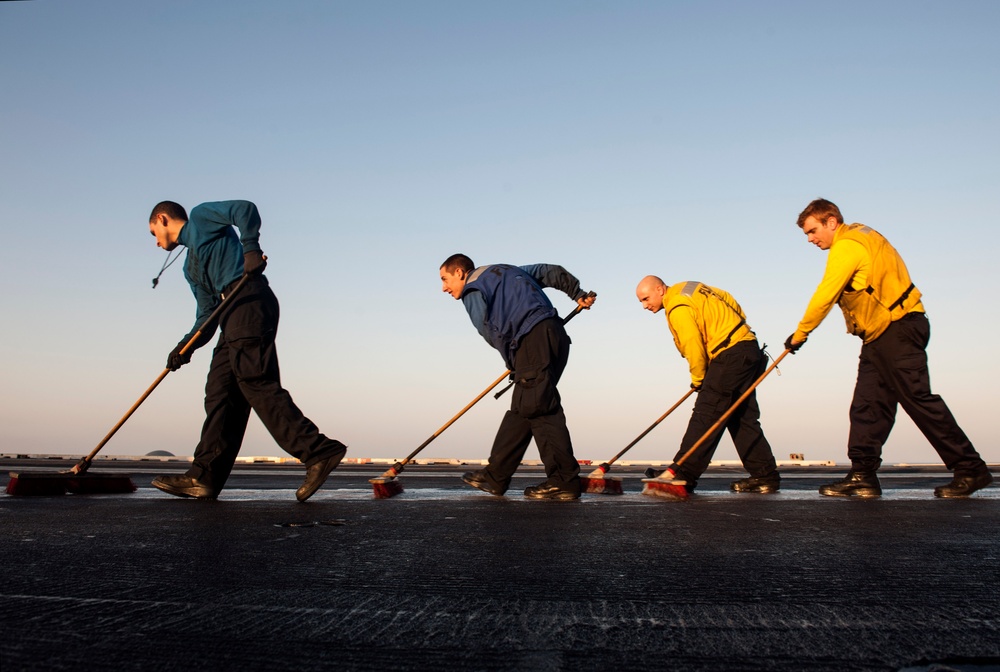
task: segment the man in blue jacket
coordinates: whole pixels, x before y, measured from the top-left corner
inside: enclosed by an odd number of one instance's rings
[[[168,200],[155,205],[149,219],[149,229],[158,246],[169,252],[179,245],[188,248],[183,271],[197,301],[197,317],[193,328],[168,356],[167,369],[176,370],[191,360],[192,351],[213,339],[217,324],[203,324],[245,273],[250,277],[240,292],[231,298],[218,321],[221,333],[212,358],[206,386],[206,418],[191,468],[183,475],[158,477],[151,484],[172,495],[214,500],[225,485],[240,450],[251,408],[281,448],[306,464],[306,479],[296,493],[299,502],[310,498],[347,453],[345,445],[320,433],[316,425],[303,415],[281,383],[275,341],[279,318],[279,305],[263,273],[266,263],[258,241],[261,218],[254,203],[239,200],[200,204],[191,211],[190,219],[183,206]],[[183,346],[204,326],[203,332],[193,347],[181,355]]]
[[[534,438],[546,471],[547,481],[524,490],[525,497],[535,499],[573,500],[580,497],[579,463],[575,459],[557,385],[568,360],[570,340],[558,315],[542,288],[551,287],[564,292],[584,309],[589,309],[597,296],[581,290],[579,281],[559,265],[539,264],[521,267],[499,264],[475,268],[471,259],[464,254],[454,254],[439,267],[443,291],[462,301],[474,325],[487,342],[499,351],[512,375],[515,383],[510,410],[505,415],[496,435],[487,468],[464,474],[463,479],[469,485],[498,496],[506,492],[530,442]]]

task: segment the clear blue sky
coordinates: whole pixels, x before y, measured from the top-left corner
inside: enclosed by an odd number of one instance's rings
[[[39,0],[0,3],[0,222],[4,235],[0,351],[0,452],[87,453],[161,371],[168,352],[194,322],[194,302],[177,263],[150,289],[164,257],[145,225],[152,204],[245,198],[259,204],[269,277],[283,307],[279,345],[284,383],[305,413],[359,456],[401,457],[417,446],[503,371],[502,359],[480,339],[460,304],[441,292],[437,266],[454,251],[485,263],[561,263],[600,295],[594,309],[570,323],[573,351],[561,388],[578,457],[601,460],[615,454],[687,390],[689,378],[662,316],[642,311],[633,287],[648,272],[672,282],[696,279],[731,291],[742,304],[757,335],[776,353],[797,323],[823,271],[826,254],[809,245],[794,223],[799,210],[818,195],[839,203],[847,219],[878,228],[900,250],[924,296],[933,331],[930,353],[932,382],[987,460],[1000,461],[995,418],[1000,365],[992,340],[999,331],[996,204],[1000,183],[1000,4],[993,2],[461,2],[193,1],[169,3]],[[846,460],[847,416],[861,341],[847,335],[836,308],[806,346],[759,388],[764,427],[779,459],[799,451],[811,459]],[[105,449],[108,454],[193,453],[202,420],[202,393],[210,348],[170,375]],[[425,450],[424,456],[485,458],[508,400],[485,399]],[[887,462],[939,462],[902,410],[884,456]],[[633,449],[629,459],[667,459],[674,454],[689,412],[686,406]],[[254,418],[242,455],[283,455]],[[727,437],[715,457],[737,458]],[[563,314],[574,304],[553,293]]]

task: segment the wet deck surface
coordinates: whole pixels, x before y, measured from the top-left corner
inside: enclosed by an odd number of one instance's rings
[[[640,473],[624,471],[626,496],[588,495],[576,502],[528,502],[518,490],[542,479],[528,468],[507,497],[498,498],[467,488],[458,479],[463,467],[410,469],[402,477],[407,492],[390,500],[375,500],[367,480],[381,469],[348,468],[335,472],[324,488],[305,505],[294,500],[302,469],[238,467],[218,502],[172,498],[148,486],[152,477],[173,466],[115,465],[131,473],[140,490],[130,495],[0,498],[2,589],[0,669],[289,670],[352,669],[560,670],[653,669],[708,670],[930,670],[940,660],[959,670],[1000,670],[1000,487],[988,489],[967,500],[936,500],[930,491],[948,479],[944,473],[884,473],[881,500],[849,501],[818,496],[817,486],[841,474],[800,471],[786,477],[779,495],[735,495],[726,488],[736,473],[711,472],[690,502],[675,503],[640,495]]]

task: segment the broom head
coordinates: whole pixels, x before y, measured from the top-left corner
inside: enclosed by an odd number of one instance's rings
[[[682,480],[653,478],[651,479],[642,479],[644,486],[641,494],[659,497],[672,501],[685,501],[689,499],[690,495],[686,487],[686,481]]]
[[[610,471],[611,465],[608,461],[599,465],[595,470],[588,474],[587,478],[594,479],[603,479],[606,473]]]
[[[622,481],[620,478],[611,477],[607,478],[594,478],[592,473],[591,475],[580,478],[583,491],[587,493],[620,495],[623,494]]]
[[[6,490],[7,494],[19,496],[44,496],[61,495],[69,492],[75,494],[116,494],[136,492],[137,488],[129,476],[125,475],[92,473],[76,474],[69,472],[10,472],[10,478]]]
[[[386,499],[402,493],[404,489],[400,480],[394,477],[386,478],[385,476],[368,480],[373,484],[373,493],[376,499]]]
[[[92,473],[77,474],[67,480],[67,490],[73,494],[106,494],[129,493],[134,492],[138,489],[129,476],[108,474]]]

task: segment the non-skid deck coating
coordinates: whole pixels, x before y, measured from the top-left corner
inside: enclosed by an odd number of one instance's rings
[[[639,495],[641,475],[624,473],[627,496],[586,495],[578,502],[528,502],[517,490],[540,480],[536,471],[517,479],[509,497],[495,498],[460,484],[458,471],[404,472],[404,495],[375,501],[365,471],[338,471],[313,499],[301,505],[293,497],[302,473],[239,468],[218,502],[175,499],[148,486],[154,472],[132,472],[140,491],[132,495],[1,498],[0,669],[289,670],[352,669],[558,670],[651,669],[711,670],[929,670],[939,660],[961,670],[1000,670],[1000,489],[991,488],[967,500],[935,500],[930,491],[947,477],[917,473],[885,476],[880,500],[850,501],[820,497],[815,488],[831,475],[796,474],[777,496],[734,495],[726,490],[731,473],[702,479],[703,494],[679,504]]]

